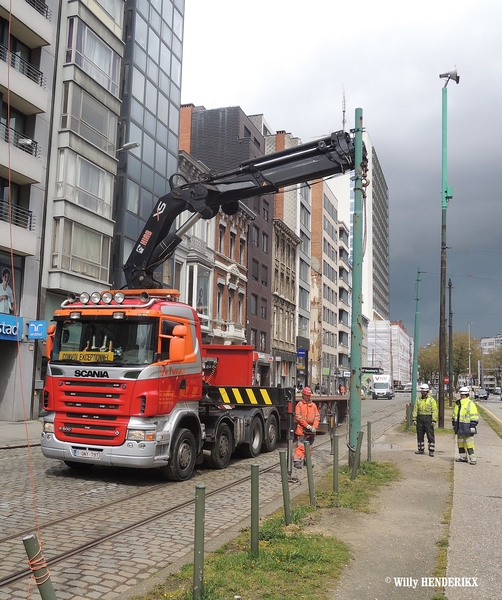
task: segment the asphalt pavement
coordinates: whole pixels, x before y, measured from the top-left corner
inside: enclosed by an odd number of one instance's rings
[[[401,433],[394,429],[378,440],[372,456],[373,460],[395,460],[401,469],[401,480],[385,488],[378,500],[375,516],[367,515],[340,522],[340,537],[349,541],[355,558],[344,571],[333,598],[368,600],[395,598],[432,598],[437,584],[442,588],[448,600],[494,600],[500,598],[500,566],[502,562],[502,545],[500,541],[500,523],[502,512],[502,440],[481,417],[475,441],[477,465],[453,462],[456,454],[452,435],[436,435],[436,454],[435,458],[415,455],[415,439],[408,433]],[[25,422],[0,422],[0,450],[40,445],[41,420]],[[443,517],[450,488],[450,472],[453,463],[453,503],[449,535],[447,577],[440,582],[431,580],[439,542],[444,533]],[[370,535],[379,527],[385,532],[380,535]]]

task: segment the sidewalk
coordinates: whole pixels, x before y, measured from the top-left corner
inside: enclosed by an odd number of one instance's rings
[[[40,446],[40,436],[42,429],[42,422],[38,420],[30,420],[25,423],[24,421],[18,422],[14,422],[0,421],[0,449],[25,447],[29,446]]]
[[[500,599],[500,565],[502,561],[500,522],[502,511],[502,441],[481,418],[475,442],[478,464],[453,463],[455,448],[453,435],[436,434],[436,457],[416,456],[416,435],[393,430],[381,437],[372,452],[372,460],[394,462],[400,467],[402,479],[382,489],[373,503],[373,513],[356,513],[347,509],[326,510],[309,530],[333,534],[350,546],[355,559],[347,566],[329,599],[334,600],[388,600],[397,599],[431,600],[436,592],[433,577],[440,540],[444,537],[446,526],[443,519],[451,491],[451,470],[454,469],[453,500],[450,528],[447,571],[443,589],[448,600]]]

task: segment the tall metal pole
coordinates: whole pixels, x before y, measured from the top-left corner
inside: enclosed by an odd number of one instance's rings
[[[412,379],[412,385],[411,406],[415,403],[417,392],[418,366],[419,338],[419,326],[421,289],[421,272],[419,266],[417,275],[416,298],[415,325],[414,323],[414,347],[413,356]]]
[[[467,322],[468,330],[468,368],[469,372],[468,376],[469,380],[468,382],[469,388],[472,384],[471,361],[471,344],[470,327],[472,324],[472,322]]]
[[[357,108],[355,112],[355,159],[354,192],[353,235],[352,304],[351,329],[351,358],[350,363],[351,371],[349,405],[349,465],[355,464],[358,435],[361,429],[361,392],[363,325],[362,320],[362,269],[363,221],[362,200],[364,191],[363,172],[366,168],[363,164],[363,125],[362,108]]]
[[[447,88],[448,82],[452,79],[459,83],[459,79],[456,70],[438,76],[447,80],[442,89],[442,205],[441,240],[440,294],[439,339],[439,393],[438,397],[439,405],[439,416],[438,423],[439,427],[444,427],[444,402],[445,398],[444,387],[446,371],[446,260],[447,256],[446,233],[446,212],[449,200],[452,198],[452,190],[447,184]]]
[[[449,345],[448,356],[449,378],[449,407],[451,408],[453,405],[453,329],[452,296],[452,282],[450,277],[448,284],[449,296]]]

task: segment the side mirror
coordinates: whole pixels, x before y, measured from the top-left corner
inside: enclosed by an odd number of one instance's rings
[[[180,337],[174,337],[170,340],[169,353],[169,360],[175,362],[181,362],[185,359],[186,353],[186,343],[184,338]]]
[[[50,360],[51,357],[54,344],[54,339],[56,327],[55,325],[50,325],[47,330],[47,337],[48,335],[46,342],[45,354],[46,358]]]

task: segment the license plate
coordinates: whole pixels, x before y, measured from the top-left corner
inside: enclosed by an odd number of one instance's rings
[[[100,459],[101,453],[96,451],[83,450],[79,449],[73,449],[72,452],[74,457],[85,458]]]

